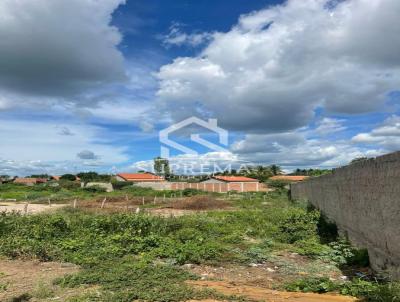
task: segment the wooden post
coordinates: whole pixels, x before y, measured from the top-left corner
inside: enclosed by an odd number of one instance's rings
[[[51,201],[49,197],[48,199],[48,204],[50,208],[51,206]]]
[[[163,202],[165,202],[165,199],[166,197],[164,193],[163,198]]]
[[[76,208],[77,206],[77,199],[75,199],[73,203],[73,208]]]
[[[24,204],[24,214],[27,214],[28,210],[29,202],[26,202],[25,206]]]
[[[143,195],[142,200],[142,204],[145,205],[145,197]]]
[[[156,204],[156,200],[157,196],[154,196],[153,204]]]
[[[102,202],[101,207],[101,209],[103,209],[105,205],[107,198],[108,197],[105,197]]]

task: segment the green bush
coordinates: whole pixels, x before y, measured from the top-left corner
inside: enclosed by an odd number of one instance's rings
[[[343,295],[348,295],[360,298],[364,301],[377,302],[393,302],[400,301],[400,284],[396,282],[382,284],[377,282],[358,279],[355,279],[351,281],[343,282],[333,281],[325,277],[320,278],[305,278],[296,280],[285,284],[283,288],[288,291],[313,292],[319,293],[338,292]]]
[[[95,185],[91,186],[82,188],[82,190],[87,192],[94,193],[104,193],[108,191],[106,189],[102,187],[97,185]]]
[[[114,190],[120,190],[126,187],[132,186],[132,183],[131,182],[123,181],[112,181],[112,185]]]
[[[330,248],[326,252],[321,254],[321,258],[327,260],[332,261],[339,265],[355,265],[365,267],[369,265],[369,260],[368,251],[365,249],[358,249],[352,246],[348,241],[344,239],[339,240],[334,242],[328,243]]]
[[[302,240],[306,240],[316,236],[317,234],[317,225],[320,215],[319,211],[314,211],[308,212],[302,209],[295,208],[288,210],[282,219],[278,224],[278,227],[281,234],[281,237],[284,242],[292,244],[298,241]]]
[[[201,195],[206,193],[204,191],[191,188],[187,188],[183,190],[182,191],[182,195],[184,196],[188,196]]]
[[[60,187],[65,189],[72,190],[76,189],[81,187],[80,183],[76,182],[77,181],[64,180],[60,180],[59,183]]]

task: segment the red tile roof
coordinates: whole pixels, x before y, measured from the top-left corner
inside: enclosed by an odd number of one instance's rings
[[[116,175],[126,180],[127,181],[163,181],[164,179],[163,177],[159,176],[149,173],[120,173]]]
[[[305,180],[309,178],[309,176],[305,176],[283,175],[278,175],[276,176],[270,177],[269,180],[274,180],[291,181],[301,181]]]
[[[219,180],[227,182],[258,182],[258,180],[256,179],[251,178],[242,176],[213,176],[213,178]]]

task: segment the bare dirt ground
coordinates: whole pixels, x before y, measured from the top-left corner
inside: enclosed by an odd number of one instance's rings
[[[25,208],[28,215],[29,214],[35,214],[48,211],[53,211],[61,208],[66,206],[66,204],[53,204],[50,206],[46,204],[29,204],[25,203],[7,202],[0,202],[0,212],[14,212],[25,213]]]
[[[0,291],[0,301],[24,301],[23,299],[24,295],[34,296],[30,301],[37,301],[39,300],[34,298],[35,292],[39,292],[38,295],[42,295],[46,293],[55,297],[58,297],[57,301],[64,301],[63,297],[71,295],[74,290],[61,290],[52,284],[53,280],[67,274],[73,273],[79,270],[77,266],[67,263],[46,262],[11,260],[0,260],[0,284],[2,284]]]
[[[354,298],[331,294],[295,293],[275,290],[279,284],[292,280],[303,277],[309,274],[315,274],[316,270],[322,276],[326,276],[332,279],[338,280],[342,277],[341,272],[328,266],[324,267],[322,264],[313,262],[302,256],[292,253],[283,253],[272,260],[261,264],[240,265],[238,264],[229,264],[217,267],[204,265],[183,265],[186,269],[195,274],[201,276],[201,280],[197,281],[188,281],[189,284],[199,287],[213,289],[224,294],[242,296],[259,301],[278,302],[321,302],[325,301],[332,302],[345,302],[358,301]]]
[[[221,199],[217,199],[211,196],[200,195],[186,198],[172,198],[164,199],[161,197],[156,198],[147,196],[147,197],[133,197],[128,198],[120,197],[107,198],[105,202],[103,197],[95,200],[85,201],[79,201],[77,204],[77,208],[93,212],[101,213],[102,212],[108,213],[123,212],[143,212],[158,216],[167,217],[174,216],[174,217],[213,210],[230,210],[234,209],[229,202]]]
[[[278,302],[353,302],[358,300],[354,298],[330,294],[297,293],[277,291],[265,288],[245,285],[246,284],[235,283],[224,281],[188,281],[187,283],[194,286],[204,288],[213,289],[226,295],[231,295],[242,296],[259,301]],[[212,299],[207,301],[213,301]]]

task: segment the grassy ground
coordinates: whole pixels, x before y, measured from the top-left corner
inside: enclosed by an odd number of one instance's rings
[[[142,214],[123,213],[99,214],[69,208],[56,213],[25,216],[14,214],[0,214],[0,254],[10,258],[35,258],[45,261],[62,261],[80,265],[82,269],[79,273],[67,276],[55,281],[59,286],[73,288],[99,286],[95,292],[82,290],[82,294],[71,297],[68,301],[131,301],[135,300],[158,301],[182,301],[192,299],[213,298],[233,300],[244,299],[239,297],[223,297],[214,291],[195,289],[186,284],[185,280],[195,280],[200,277],[185,269],[183,264],[192,264],[214,266],[234,265],[239,266],[255,266],[266,262],[279,266],[284,281],[275,284],[276,288],[294,291],[317,292],[333,291],[356,296],[364,296],[373,301],[398,301],[398,286],[394,284],[380,284],[365,280],[344,281],[337,278],[343,269],[365,266],[367,258],[365,251],[356,250],[343,240],[337,238],[334,227],[324,222],[319,213],[300,204],[293,204],[287,198],[286,191],[268,194],[265,198],[262,194],[244,195],[231,202],[232,209],[224,211],[211,211],[176,217],[165,218]],[[160,194],[153,191],[131,188],[113,194],[152,194]],[[96,197],[96,193],[82,192],[75,190],[67,190],[68,194],[82,194],[85,198]],[[292,261],[282,255],[293,255],[304,262]]]
[[[64,181],[57,186],[53,186],[49,183],[32,186],[28,186],[20,184],[4,184],[0,185],[0,200],[13,199],[20,201],[28,200],[34,203],[47,203],[49,197],[52,202],[62,202],[69,201],[74,199],[85,200],[96,198],[100,196],[115,197],[124,197],[145,196],[152,197],[156,196],[161,198],[165,195],[167,197],[176,197],[194,195],[202,192],[194,189],[189,189],[179,192],[170,190],[162,191],[156,191],[149,188],[145,188],[135,187],[131,185],[121,188],[109,193],[107,193],[98,188],[81,188],[79,183]]]

